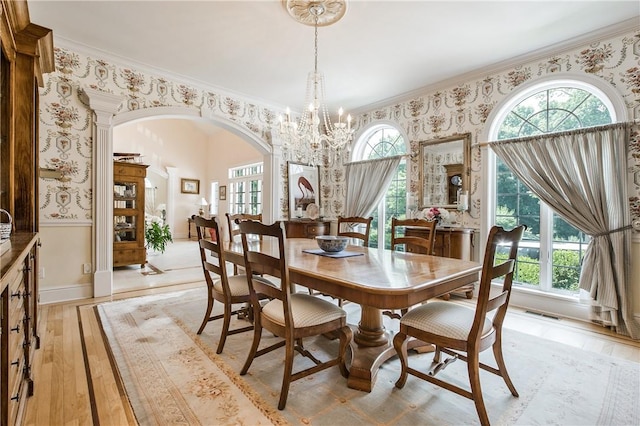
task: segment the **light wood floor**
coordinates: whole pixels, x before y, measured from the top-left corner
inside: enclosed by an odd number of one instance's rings
[[[41,339],[41,347],[35,354],[33,374],[35,382],[35,393],[27,402],[25,416],[25,425],[119,425],[136,424],[129,404],[111,364],[93,308],[98,303],[131,297],[186,289],[204,285],[202,282],[121,293],[111,297],[43,306],[40,310],[39,334]],[[620,337],[602,328],[590,324],[561,319],[557,320],[529,314],[511,307],[505,322],[505,327],[586,350],[640,363],[640,342]],[[461,298],[458,303],[467,303]]]

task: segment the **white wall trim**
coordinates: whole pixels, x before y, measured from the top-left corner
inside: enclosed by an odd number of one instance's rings
[[[112,294],[113,240],[113,119],[119,108],[125,100],[124,96],[100,91],[90,87],[84,87],[83,92],[93,116],[92,130],[93,146],[93,165],[92,169],[93,179],[93,199],[92,216],[94,221],[92,255],[95,268],[93,291],[93,297],[105,296]]]
[[[50,228],[69,227],[89,227],[89,228],[93,226],[93,222],[90,220],[80,220],[82,221],[66,222],[40,222],[39,224],[40,228],[45,228],[52,227]]]
[[[42,305],[78,300],[89,299],[93,297],[93,286],[90,282],[86,284],[61,286],[53,288],[48,287],[39,289],[39,304]]]

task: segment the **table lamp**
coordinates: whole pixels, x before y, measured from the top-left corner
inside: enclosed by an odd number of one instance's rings
[[[201,200],[199,204],[199,209],[198,213],[200,216],[204,216],[204,213],[205,209],[208,205],[208,203],[205,198],[201,198]]]
[[[162,203],[156,207],[156,210],[160,212],[163,223],[164,224],[166,220],[166,204]]]

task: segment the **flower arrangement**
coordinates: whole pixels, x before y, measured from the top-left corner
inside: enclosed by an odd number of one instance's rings
[[[448,221],[450,217],[450,213],[445,209],[436,207],[432,207],[424,210],[423,213],[424,218],[429,221],[437,221],[439,225],[443,221]]]

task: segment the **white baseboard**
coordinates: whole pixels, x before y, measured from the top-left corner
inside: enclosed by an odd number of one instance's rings
[[[41,305],[77,300],[88,299],[93,298],[93,284],[84,284],[80,285],[53,288],[39,289],[39,304]]]

